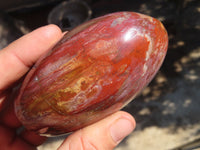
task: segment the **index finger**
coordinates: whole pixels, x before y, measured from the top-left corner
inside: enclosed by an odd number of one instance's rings
[[[5,89],[11,84],[22,77],[30,68],[39,57],[51,48],[59,41],[62,36],[62,32],[61,31],[57,26],[53,25],[47,25],[49,26],[42,27],[24,36],[12,43],[1,51],[0,52],[0,72],[1,76],[0,87],[0,92]]]

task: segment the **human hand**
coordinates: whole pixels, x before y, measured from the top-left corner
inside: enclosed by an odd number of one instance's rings
[[[18,134],[16,132],[17,129],[22,126],[18,119],[16,117],[14,112],[13,101],[16,92],[13,89],[14,85],[16,88],[16,82],[20,80],[27,72],[40,56],[53,47],[60,39],[63,35],[59,28],[54,25],[50,25],[48,26],[42,27],[24,36],[16,41],[12,43],[7,47],[0,51],[0,72],[1,76],[0,81],[0,150],[29,150],[36,149],[36,147],[44,142],[46,138],[38,135],[33,132],[25,130]],[[120,111],[94,124],[77,131],[70,135],[63,143],[59,148],[59,150],[88,150],[92,149],[105,150],[110,150],[114,148],[119,142],[133,130],[135,126],[135,122],[132,116],[125,112]]]

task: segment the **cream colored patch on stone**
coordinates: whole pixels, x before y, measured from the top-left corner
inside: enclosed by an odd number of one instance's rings
[[[149,42],[149,46],[147,51],[146,52],[146,56],[145,61],[147,61],[150,57],[151,54],[153,50],[153,41],[149,35],[146,35],[147,38]]]
[[[125,17],[121,17],[116,19],[112,22],[111,27],[114,27],[119,24],[123,23],[124,19],[125,20],[127,19]]]
[[[148,15],[139,14],[141,18],[147,19],[151,22],[153,22],[153,17],[147,16]]]
[[[145,75],[148,68],[146,64],[146,62],[143,67],[143,71],[142,76],[144,76]]]

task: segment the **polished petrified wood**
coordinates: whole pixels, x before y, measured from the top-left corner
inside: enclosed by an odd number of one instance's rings
[[[41,134],[46,134],[55,135],[74,131],[97,121],[112,113],[117,111],[134,98],[152,79],[160,67],[166,54],[168,43],[168,38],[167,33],[163,25],[157,20],[148,16],[132,12],[118,12],[94,19],[79,26],[66,34],[56,46],[44,56],[38,60],[26,77],[23,83],[18,97],[15,102],[15,108],[17,116],[27,129],[36,131]]]

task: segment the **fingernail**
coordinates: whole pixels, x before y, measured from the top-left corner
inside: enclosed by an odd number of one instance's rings
[[[121,118],[117,120],[111,125],[110,129],[110,133],[112,138],[114,142],[118,144],[122,140],[133,131],[134,127],[134,125],[129,119],[125,118]]]

